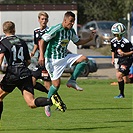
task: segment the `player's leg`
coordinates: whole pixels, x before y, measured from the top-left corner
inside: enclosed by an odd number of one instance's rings
[[[52,95],[50,99],[48,98],[42,97],[34,98],[34,95],[30,92],[26,91],[28,90],[23,90],[23,92],[22,93],[25,100],[27,104],[30,108],[43,107],[45,106],[54,104],[56,106],[61,109],[61,105],[60,101],[59,101],[56,99],[54,98],[57,96],[53,95]]]
[[[84,69],[87,64],[88,60],[87,57],[83,56],[82,56],[76,60],[74,64],[75,65],[76,65],[72,74],[69,81],[67,82],[67,86],[70,87],[71,87],[79,91],[82,91],[84,89],[80,87],[79,87],[76,82],[76,80],[81,73]]]
[[[4,76],[1,82],[0,87],[0,119],[3,111],[3,101],[4,97],[10,93],[14,90],[15,86],[10,84],[9,86],[8,83],[9,82],[11,81],[7,80],[8,79]]]
[[[48,93],[48,91],[45,86],[44,87],[41,83],[37,82],[36,82],[41,76],[41,70],[39,67],[36,71],[32,71],[32,78],[34,89],[38,90],[42,92]]]
[[[28,90],[23,90],[23,96],[27,104],[30,108],[43,107],[47,105],[52,105],[52,103],[51,99],[50,99],[43,97],[34,98],[34,95],[30,92],[26,91]]]
[[[117,71],[116,76],[117,76],[118,84],[119,89],[120,93],[119,95],[114,97],[115,98],[124,98],[125,97],[124,94],[124,85],[123,74],[121,72]]]
[[[125,60],[123,64],[123,62],[121,63],[120,61],[121,65],[120,63],[119,68],[116,75],[117,75],[118,85],[119,85],[120,95],[114,98],[124,98],[125,97],[124,92],[124,83],[125,85],[123,77],[129,75],[130,69],[132,62],[129,58],[129,60]]]
[[[49,99],[52,95],[56,94],[60,86],[60,78],[59,78],[55,80],[52,80],[52,85],[51,85],[48,93],[48,97]]]
[[[130,82],[129,76],[124,76],[123,79],[125,84],[131,83]]]
[[[0,89],[0,120],[2,115],[3,109],[3,100],[5,96],[9,94],[9,93],[4,91],[4,90],[1,89],[1,86]]]
[[[51,81],[49,81],[45,80],[44,83],[45,88],[48,90],[49,90],[51,85]]]
[[[47,80],[44,81],[44,85],[47,89],[48,90],[49,90],[51,85],[51,81],[50,78],[47,77]],[[56,93],[55,93],[58,98],[60,101],[64,111],[66,110],[66,106],[62,99],[58,93],[57,91]],[[46,106],[45,107],[45,112],[46,116],[50,117],[51,115],[50,105]],[[61,110],[59,109],[58,108],[58,107],[57,106],[56,110]]]
[[[44,87],[41,83],[37,82],[36,81],[36,85],[34,87],[35,89],[41,91],[41,92],[45,92],[47,95],[48,91],[45,86]]]
[[[61,105],[57,108],[61,111],[64,112],[65,110],[64,106],[63,108],[63,103],[56,94],[57,94],[57,92],[60,86],[60,78],[56,80],[52,80],[52,85],[50,87],[48,94],[48,98],[49,98],[53,97],[51,96],[55,94],[57,96],[52,98],[56,100],[54,101],[58,101],[60,104]],[[48,106],[45,106],[45,112],[46,116],[50,117],[51,116],[51,112],[49,104]]]

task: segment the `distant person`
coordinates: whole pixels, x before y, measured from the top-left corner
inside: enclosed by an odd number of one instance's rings
[[[38,63],[37,67],[36,65],[33,71],[32,69],[32,75],[33,75],[32,77],[34,88],[40,91],[48,93],[49,90],[51,85],[51,79],[45,67],[45,64],[44,66],[40,66]],[[40,25],[38,28],[34,29],[34,46],[33,51],[30,53],[31,55],[32,58],[34,56],[36,51],[39,50],[40,44],[39,45],[42,35],[47,31],[49,27],[47,25],[49,17],[47,13],[43,11],[41,11],[40,13],[39,11],[38,17],[38,21]],[[46,105],[45,108],[45,112],[46,116],[50,117],[51,115],[49,108]],[[66,110],[66,106],[62,100],[58,93],[57,94],[58,97],[62,103],[62,106],[64,111]],[[44,82],[44,86],[38,82],[35,82],[39,79],[42,79]],[[47,45],[44,46],[47,47]]]
[[[63,22],[54,26],[53,26],[43,35],[41,40],[40,41],[40,54],[39,61],[40,65],[44,65],[44,48],[47,43],[48,43],[45,54],[45,65],[48,72],[51,78],[52,82],[52,84],[48,93],[48,98],[49,98],[58,91],[60,86],[61,80],[61,76],[67,66],[70,67],[73,65],[76,65],[71,77],[67,83],[67,86],[70,87],[74,88],[76,90],[81,91],[84,89],[77,85],[76,80],[77,78],[84,69],[88,61],[87,57],[84,56],[80,54],[68,54],[67,49],[70,40],[71,40],[77,45],[82,45],[92,40],[94,36],[94,33],[90,32],[90,34],[87,39],[84,40],[80,39],[73,28],[73,27],[75,20],[75,15],[73,12],[69,11],[65,13],[64,17]]]
[[[51,99],[43,97],[34,98],[34,92],[31,73],[27,66],[30,64],[30,57],[26,43],[15,35],[15,24],[11,21],[7,21],[3,23],[3,31],[5,34],[5,38],[3,38],[0,42],[0,64],[1,66],[4,57],[5,55],[8,65],[5,75],[2,80],[0,84],[0,119],[3,111],[3,99],[17,87],[21,92],[27,104],[30,108],[43,107],[47,105],[51,105],[54,103],[60,107],[60,103],[59,103],[52,98],[54,98],[53,95]]]
[[[132,61],[133,47],[130,41],[123,37],[124,34],[126,30],[126,27],[121,23],[116,23],[112,26],[111,31],[114,35],[115,37],[111,40],[111,44],[112,60],[112,64],[114,64],[116,69],[116,76],[118,81],[118,85],[119,87],[120,93],[119,95],[114,97],[115,98],[123,98],[125,97],[124,93],[124,78],[127,78],[128,74],[129,75],[131,64],[132,66]],[[128,81],[126,80],[125,80],[126,83]]]

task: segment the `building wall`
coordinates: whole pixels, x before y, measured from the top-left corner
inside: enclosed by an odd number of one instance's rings
[[[38,13],[41,11],[46,11],[49,15],[49,20],[48,25],[49,27],[55,25],[59,23],[62,23],[63,18],[64,14],[67,10],[67,9],[70,10],[75,13],[76,19],[74,26],[74,28],[77,32],[77,9],[73,7],[75,6],[70,5],[68,6],[64,5],[64,8],[63,5],[58,6],[52,5],[54,6],[49,5],[47,6],[37,5],[39,6],[32,5],[28,6],[20,5],[3,5],[5,6],[4,8],[1,4],[0,7],[0,26],[2,27],[3,22],[9,20],[14,22],[16,26],[16,34],[21,34],[25,35],[30,34],[28,35],[33,35],[33,30],[38,27],[39,27],[38,18]],[[77,48],[71,41],[68,47],[68,49],[72,52],[77,53]],[[0,34],[1,35],[3,35],[3,32],[1,27]]]

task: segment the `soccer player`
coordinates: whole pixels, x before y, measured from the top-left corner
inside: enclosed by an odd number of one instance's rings
[[[50,99],[43,97],[34,98],[34,92],[32,80],[31,72],[28,68],[27,65],[31,64],[30,63],[30,57],[26,43],[15,35],[15,24],[11,21],[7,21],[3,23],[3,32],[4,32],[6,37],[1,40],[0,43],[0,66],[2,62],[4,57],[5,56],[8,63],[8,67],[7,67],[5,75],[2,80],[0,84],[0,119],[3,111],[3,100],[5,96],[12,92],[17,86],[20,91],[21,91],[24,98],[27,104],[30,108],[43,107],[47,105],[52,105],[53,103],[60,107],[60,103],[59,102],[54,100],[52,95],[52,99]]]
[[[32,75],[33,75],[32,77],[34,88],[40,91],[48,93],[48,91],[51,85],[51,79],[45,67],[45,65],[43,66],[38,65],[38,66],[33,69],[35,70],[32,70]],[[41,11],[40,13],[39,11],[38,17],[38,21],[40,25],[40,27],[36,28],[34,31],[34,47],[32,52],[31,53],[31,57],[34,56],[35,53],[38,49],[39,51],[39,45],[40,45],[39,43],[42,35],[45,34],[45,33],[48,29],[49,27],[47,26],[48,20],[49,17],[47,13],[43,11]],[[52,116],[51,115],[49,108],[46,105],[45,108],[45,112],[48,117]],[[62,104],[64,111],[66,110],[66,106],[62,100],[58,93],[57,94],[58,98],[59,98],[62,103]],[[38,82],[35,82],[39,79],[42,79],[44,82],[44,86]],[[46,50],[46,46],[45,44],[45,48]]]
[[[47,72],[44,66],[39,66],[39,65],[35,68],[33,69],[36,69],[32,71],[33,78],[32,76],[32,78],[34,87],[37,89],[42,89],[43,92],[45,89],[46,93],[47,93],[49,89],[51,84],[51,80],[50,77]],[[38,51],[39,54],[39,42],[41,38],[42,35],[47,31],[48,27],[47,25],[49,16],[48,15],[47,13],[42,11],[43,12],[39,12],[38,17],[38,21],[40,25],[40,27],[36,28],[34,31],[34,47],[32,52],[30,54],[32,58],[34,56],[36,51]],[[35,81],[38,79],[43,79],[44,81],[44,86],[46,87],[39,87],[41,86],[37,84],[39,83]]]
[[[117,79],[120,92],[120,94],[119,95],[114,97],[115,98],[123,98],[125,97],[124,92],[124,77],[128,75],[129,75],[131,64],[132,66],[132,61],[133,47],[130,41],[128,40],[124,37],[123,36],[126,30],[126,27],[121,23],[116,23],[112,26],[111,30],[115,37],[111,40],[111,44],[112,60],[112,64],[114,64],[116,69],[116,75]]]
[[[70,39],[71,40],[77,45],[82,45],[92,40],[94,36],[94,33],[90,32],[90,34],[87,39],[84,40],[80,39],[73,28],[73,27],[75,20],[75,15],[73,12],[69,11],[65,13],[64,17],[63,22],[54,26],[53,26],[43,35],[41,40],[40,41],[40,52],[39,61],[40,65],[44,65],[44,46],[48,43],[45,54],[45,66],[47,70],[50,75],[52,82],[52,84],[48,93],[48,98],[49,98],[58,91],[58,90],[60,86],[60,78],[66,66],[71,67],[72,65],[76,65],[75,69],[71,77],[67,83],[67,87],[71,87],[79,91],[82,91],[83,89],[77,85],[76,80],[79,75],[82,71],[86,65],[88,61],[87,57],[83,56],[84,55],[73,54],[69,54],[67,51],[67,47],[69,43]]]

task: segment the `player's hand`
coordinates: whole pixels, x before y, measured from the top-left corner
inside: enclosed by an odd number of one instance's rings
[[[117,51],[120,56],[124,56],[124,52],[120,49],[117,50]]]
[[[114,59],[112,59],[111,64],[114,65],[115,63],[114,64]]]
[[[44,57],[41,57],[40,55],[38,62],[40,66],[44,66]]]
[[[91,42],[92,39],[93,40],[94,37],[96,33],[96,30],[90,30],[89,38]]]
[[[34,52],[31,52],[30,55],[30,57],[33,57],[34,56]]]

